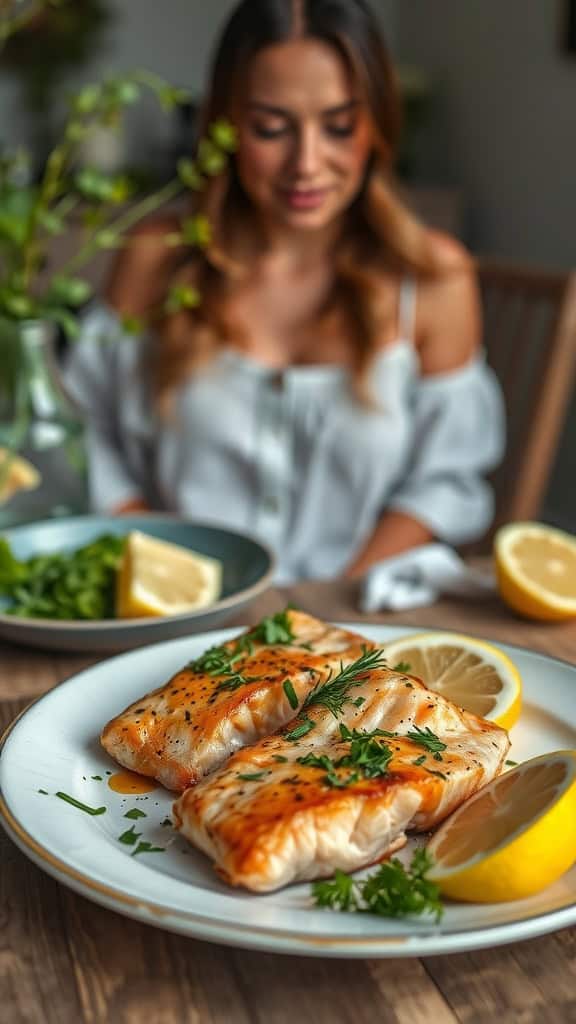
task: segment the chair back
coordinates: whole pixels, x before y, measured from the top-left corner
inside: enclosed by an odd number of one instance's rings
[[[556,273],[509,267],[480,261],[478,268],[484,315],[484,342],[488,361],[497,375],[504,393],[507,421],[507,451],[503,462],[492,477],[496,502],[495,519],[487,543],[499,525],[508,521],[538,519],[551,473],[576,374],[576,273]]]

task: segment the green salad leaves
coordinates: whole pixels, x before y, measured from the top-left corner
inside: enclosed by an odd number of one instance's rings
[[[102,535],[89,544],[74,551],[35,556],[24,561],[16,559],[7,541],[0,537],[0,597],[7,600],[6,613],[28,618],[44,618],[64,620],[97,620],[115,617],[115,582],[122,555],[125,538],[112,535]]]

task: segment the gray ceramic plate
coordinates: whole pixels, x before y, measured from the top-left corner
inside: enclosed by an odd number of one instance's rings
[[[123,516],[119,518],[92,515],[65,519],[57,519],[20,526],[3,532],[17,558],[23,559],[36,555],[78,548],[104,533],[123,535],[132,530],[137,530],[219,559],[223,562],[223,586],[220,600],[207,608],[177,616],[123,620],[71,621],[20,618],[0,612],[0,635],[21,645],[70,651],[103,652],[125,650],[214,628],[239,612],[270,585],[274,567],[274,558],[270,551],[259,542],[249,536],[221,528],[164,516]]]

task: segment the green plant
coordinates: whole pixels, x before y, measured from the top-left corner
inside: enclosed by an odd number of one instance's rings
[[[236,142],[232,126],[223,121],[214,124],[200,144],[196,160],[180,159],[173,180],[147,195],[137,197],[127,175],[110,175],[91,167],[80,167],[77,162],[79,147],[94,127],[102,124],[120,129],[124,110],[139,100],[143,90],[151,90],[166,111],[189,97],[149,71],[136,71],[130,75],[111,78],[101,83],[85,85],[71,100],[60,140],[51,151],[38,184],[20,184],[22,165],[27,162],[27,154],[21,151],[0,158],[0,315],[15,321],[35,318],[55,320],[70,334],[77,332],[74,311],[90,298],[90,284],[77,273],[100,250],[121,248],[130,228],[170,200],[187,190],[200,191],[208,177],[221,173]],[[79,248],[63,266],[50,267],[50,239],[69,230],[71,216],[80,220],[85,229]],[[204,216],[184,216],[179,229],[165,238],[166,245],[206,246],[210,238],[210,227]],[[199,295],[192,289],[178,285],[166,297],[167,312],[198,305]]]

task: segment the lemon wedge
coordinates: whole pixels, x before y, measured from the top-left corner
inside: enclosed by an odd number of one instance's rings
[[[430,632],[403,637],[384,645],[386,658],[391,669],[397,667],[421,679],[427,686],[461,707],[493,722],[505,729],[510,729],[518,720],[521,709],[522,690],[521,677],[514,663],[496,646],[466,635],[446,632]]]
[[[118,617],[127,618],[175,615],[199,609],[215,602],[220,595],[222,576],[222,563],[216,559],[205,556],[175,544],[158,539],[137,531],[132,531],[127,537],[122,561],[117,579],[116,610]]]
[[[524,522],[508,524],[497,532],[494,544],[494,555],[499,589],[502,599],[514,610],[524,616],[538,620],[560,620],[576,618],[576,537],[544,524]]]
[[[41,482],[41,476],[35,467],[26,459],[3,447],[0,447],[0,504],[6,503],[17,493],[22,490],[35,490]]]
[[[452,814],[439,828],[426,848],[435,862],[429,876],[446,896],[460,900],[476,902],[498,902],[524,898],[544,889],[568,870],[576,860],[576,751],[567,750],[544,755],[530,760],[494,780]]]

